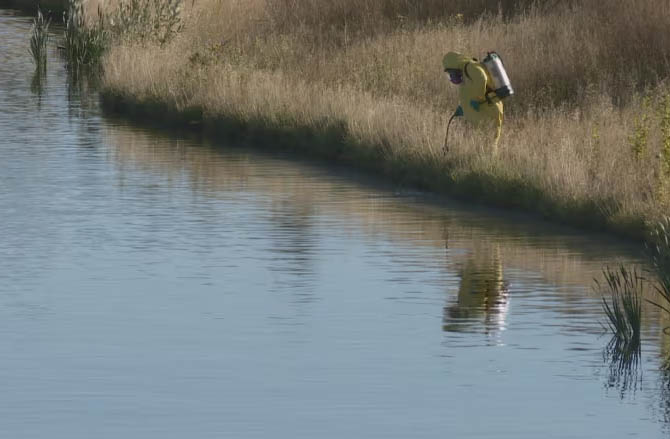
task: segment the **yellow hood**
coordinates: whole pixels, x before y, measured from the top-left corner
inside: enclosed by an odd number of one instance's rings
[[[462,70],[467,62],[473,62],[473,59],[466,56],[457,52],[448,52],[443,58],[443,69],[457,69]]]

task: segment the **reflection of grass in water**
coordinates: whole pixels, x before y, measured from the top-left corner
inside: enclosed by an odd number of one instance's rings
[[[609,364],[609,374],[607,386],[618,388],[622,397],[626,391],[635,391],[641,378],[641,372],[639,369],[641,354],[641,347],[639,343],[635,344],[626,343],[616,337],[612,337],[604,351],[604,361]]]
[[[41,105],[41,99],[43,95],[44,90],[44,86],[46,83],[46,70],[38,68],[34,73],[31,82],[30,88],[31,92],[35,94],[38,98],[38,106]]]
[[[660,412],[658,414],[660,419],[665,425],[666,431],[670,432],[670,371],[666,370],[661,372],[659,383],[660,392],[659,395],[659,399],[657,407]]]

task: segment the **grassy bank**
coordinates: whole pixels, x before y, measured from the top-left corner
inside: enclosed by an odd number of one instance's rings
[[[396,0],[362,1],[344,0],[201,0],[182,4],[183,28],[176,38],[162,42],[119,40],[104,57],[104,102],[110,108],[150,120],[184,124],[216,136],[291,149],[369,169],[409,185],[497,205],[524,209],[557,221],[614,231],[628,236],[644,237],[648,225],[664,215],[670,203],[670,99],[664,83],[670,70],[670,6],[656,0],[642,0],[634,4],[621,0],[611,0],[604,6],[593,0],[566,3],[509,1],[504,2],[431,0],[419,3]],[[450,154],[443,155],[442,144],[447,118],[457,104],[455,89],[446,81],[440,67],[441,56],[449,49],[479,56],[489,48],[502,53],[518,94],[507,103],[503,135],[497,153],[491,148],[490,139],[459,124],[452,129]]]

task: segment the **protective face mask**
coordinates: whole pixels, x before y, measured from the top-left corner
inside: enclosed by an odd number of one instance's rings
[[[463,72],[457,71],[449,71],[450,81],[454,84],[461,84],[463,80],[462,73]]]

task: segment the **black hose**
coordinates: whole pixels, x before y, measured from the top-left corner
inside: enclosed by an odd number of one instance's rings
[[[455,117],[457,116],[458,110],[456,110],[452,116],[450,118],[448,122],[445,138],[443,148],[443,154],[446,155],[448,151],[448,139],[449,129],[452,122]]]

